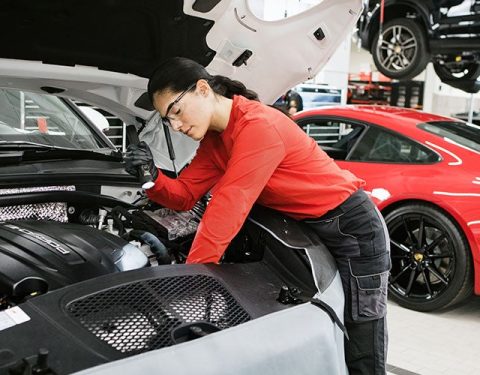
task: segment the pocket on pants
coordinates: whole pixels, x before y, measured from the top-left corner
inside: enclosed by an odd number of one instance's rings
[[[384,317],[386,313],[387,298],[388,280],[390,265],[390,254],[388,252],[374,256],[353,258],[348,259],[350,271],[351,309],[353,321],[366,321],[378,319]]]
[[[344,233],[340,230],[339,223],[339,219],[343,214],[333,217],[334,218],[319,220],[310,220],[306,221],[314,230],[335,258],[352,257],[357,257],[360,253],[360,249],[357,237],[351,234]]]

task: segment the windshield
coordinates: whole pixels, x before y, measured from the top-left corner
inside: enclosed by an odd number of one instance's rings
[[[4,88],[0,88],[0,143],[29,143],[57,147],[87,150],[97,150],[105,147],[101,140],[81,118],[61,99],[56,96]]]
[[[464,122],[446,121],[440,121],[438,122],[431,122],[419,124],[418,127],[428,132],[439,136],[475,151],[480,151],[480,126]]]

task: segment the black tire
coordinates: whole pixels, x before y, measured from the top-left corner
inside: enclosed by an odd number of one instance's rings
[[[410,80],[422,72],[425,68],[430,59],[430,54],[428,50],[427,38],[425,30],[415,21],[411,19],[398,18],[390,21],[384,24],[382,30],[383,41],[380,47],[378,44],[379,32],[378,30],[375,36],[371,47],[371,51],[375,65],[380,72],[389,78],[401,80]]]
[[[436,73],[440,80],[444,82],[460,80],[474,80],[480,76],[480,64],[476,62],[460,63],[449,62],[442,64],[438,62],[434,62],[433,66]]]
[[[438,208],[424,204],[406,204],[393,210],[384,217],[390,234],[392,267],[390,274],[389,287],[389,297],[401,306],[418,311],[431,311],[440,309],[460,302],[473,293],[473,267],[471,254],[469,246],[462,232],[451,218]]]

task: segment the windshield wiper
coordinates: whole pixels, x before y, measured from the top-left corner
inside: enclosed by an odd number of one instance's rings
[[[0,150],[15,150],[38,149],[46,150],[55,149],[63,149],[72,150],[72,149],[51,145],[47,145],[33,142],[25,141],[0,141]]]
[[[111,148],[107,147],[100,148],[95,151],[91,149],[82,149],[69,147],[65,147],[54,145],[50,145],[39,143],[27,141],[0,141],[0,150],[10,150],[8,149],[17,150],[27,150],[31,149],[38,150],[67,150],[76,152],[77,151],[87,151],[98,152],[105,153],[103,152],[108,151],[117,152]]]
[[[40,144],[25,141],[13,142],[0,141],[0,152],[5,151],[17,151],[15,157],[11,158],[9,157],[8,153],[0,156],[3,162],[10,160],[14,162],[36,161],[43,160],[59,160],[61,159],[76,160],[86,159],[91,160],[122,161],[122,155],[120,151],[113,150],[109,148],[99,149],[98,151],[66,148],[57,146]]]

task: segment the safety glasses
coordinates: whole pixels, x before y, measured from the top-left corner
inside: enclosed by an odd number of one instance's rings
[[[165,116],[161,118],[163,124],[171,127],[171,121],[169,117],[168,119],[168,116],[173,107],[178,104],[181,99],[194,87],[196,86],[196,82],[192,84],[185,90],[172,102],[168,105],[167,110]]]

